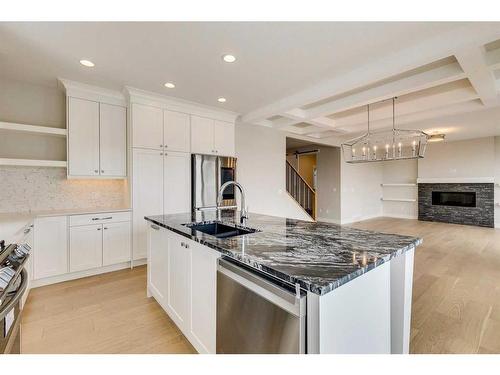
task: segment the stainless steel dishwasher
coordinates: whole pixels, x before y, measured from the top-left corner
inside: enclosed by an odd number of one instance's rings
[[[217,328],[216,347],[217,353],[231,353],[235,354],[252,353],[260,354],[271,353],[306,353],[306,293],[299,289],[295,290],[286,284],[249,269],[246,267],[224,259],[219,259],[217,275]]]

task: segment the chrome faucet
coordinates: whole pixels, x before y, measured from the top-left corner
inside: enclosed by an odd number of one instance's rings
[[[223,193],[227,187],[231,185],[235,185],[240,190],[241,196],[241,203],[240,220],[240,224],[246,225],[246,221],[249,217],[248,215],[247,208],[245,205],[245,195],[243,187],[235,181],[228,181],[221,186],[219,190],[217,201],[217,214],[219,221],[221,218],[221,210],[224,208],[221,206],[223,197]]]

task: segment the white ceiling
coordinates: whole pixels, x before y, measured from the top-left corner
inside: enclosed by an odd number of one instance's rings
[[[500,116],[498,94],[500,79],[500,23],[340,23],[217,22],[107,23],[5,23],[0,23],[0,76],[54,87],[59,77],[115,89],[129,86],[238,112],[244,122],[274,127],[313,140],[351,137],[363,131],[366,125],[366,104],[397,96],[397,122],[400,127],[436,131],[447,129],[448,140],[500,134],[496,119]],[[385,128],[391,125],[390,102],[372,105],[372,128]],[[226,53],[234,54],[238,60],[232,64],[222,63],[221,56]],[[97,66],[89,70],[77,62],[83,58],[92,60]],[[167,89],[162,85],[167,81],[175,82],[176,89]],[[216,102],[219,96],[227,97],[227,102],[223,104]]]
[[[9,23],[0,23],[0,74],[15,79],[53,86],[59,77],[117,89],[127,85],[208,105],[219,106],[243,114],[278,100],[283,97],[399,50],[402,46],[418,43],[436,34],[452,30],[461,25],[457,23],[319,23],[242,22],[226,23],[212,22],[190,23],[180,22],[146,23]],[[239,59],[233,64],[222,63],[221,56],[226,53],[233,53]],[[84,57],[97,65],[92,69],[84,68],[77,62]],[[172,90],[166,89],[163,85],[168,80],[178,85]],[[226,97],[227,101],[223,106],[215,100],[220,96]]]

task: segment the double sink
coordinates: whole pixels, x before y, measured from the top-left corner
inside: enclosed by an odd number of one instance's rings
[[[222,239],[225,238],[229,238],[237,236],[259,232],[259,230],[251,228],[230,225],[223,223],[219,221],[208,221],[210,222],[192,223],[183,224],[183,225],[196,231]]]

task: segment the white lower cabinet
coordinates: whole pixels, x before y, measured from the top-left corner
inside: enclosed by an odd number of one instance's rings
[[[163,308],[166,309],[168,305],[168,242],[167,231],[161,229],[160,227],[153,224],[149,224],[148,231],[148,270],[147,268],[148,285],[149,291]]]
[[[131,257],[130,222],[119,222],[115,223],[103,224],[103,230],[102,239],[103,247],[102,260],[103,266],[106,266],[129,261]]]
[[[34,242],[33,265],[33,278],[38,279],[60,275],[68,272],[68,251],[67,228],[67,216],[58,216],[56,217],[44,217],[35,219],[34,224]]]
[[[191,269],[191,334],[193,341],[193,345],[199,352],[212,353],[216,353],[216,288],[217,266],[217,260],[220,256],[219,253],[205,246],[193,242],[191,249],[192,256]]]
[[[126,263],[131,261],[131,212],[123,211],[121,212],[101,212],[93,214],[47,217],[36,218],[34,222],[33,278],[35,287],[119,269],[129,266]]]
[[[220,255],[219,253],[173,232],[150,224],[149,228],[148,255],[148,285],[149,291],[185,335],[199,353],[215,353],[216,349],[216,283],[217,261]]]
[[[97,224],[95,225],[90,225],[71,227],[69,233],[70,231],[70,272],[74,272],[86,270],[102,266],[103,243],[102,240],[102,224]]]
[[[183,332],[189,330],[190,312],[190,293],[191,249],[184,238],[169,231],[168,240],[168,307],[172,313],[171,317]]]

